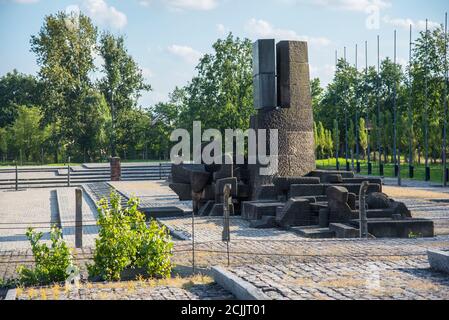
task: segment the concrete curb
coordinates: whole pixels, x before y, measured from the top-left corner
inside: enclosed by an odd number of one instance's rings
[[[438,271],[442,272],[449,273],[449,251],[433,250],[428,250],[427,253],[429,263],[431,268]]]
[[[228,271],[221,267],[216,266],[211,268],[211,274],[215,281],[224,288],[232,293],[237,299],[242,300],[271,300],[268,296],[258,289],[253,285],[246,281],[240,278]]]
[[[164,221],[159,220],[161,219],[156,218],[155,220],[160,224],[166,227],[169,232],[173,237],[178,239],[181,240],[191,240],[191,236],[186,235],[184,232],[178,231],[176,230],[172,227],[164,223]]]
[[[9,289],[4,300],[16,300],[17,294],[17,293],[16,289]]]

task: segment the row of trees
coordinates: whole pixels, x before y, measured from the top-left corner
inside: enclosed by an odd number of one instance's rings
[[[69,155],[77,161],[89,161],[103,159],[109,155],[132,153],[139,149],[150,123],[150,114],[137,107],[137,102],[142,92],[152,88],[144,82],[141,70],[125,48],[123,37],[104,32],[100,34],[89,18],[82,14],[69,14],[60,12],[46,17],[43,26],[38,34],[31,37],[31,51],[36,54],[38,64],[40,68],[37,77],[20,73],[15,70],[0,78],[0,154],[3,159],[20,159],[24,161],[65,161]],[[94,60],[97,55],[103,62],[100,68],[96,67]],[[95,71],[101,75],[98,80],[94,80]]]
[[[249,128],[249,115],[253,112],[252,83],[252,49],[250,40],[237,38],[230,34],[224,39],[217,40],[213,45],[213,53],[204,55],[196,68],[198,74],[184,87],[174,89],[168,101],[146,108],[138,106],[138,99],[143,91],[152,90],[144,81],[141,70],[126,50],[123,37],[117,37],[109,33],[100,33],[88,17],[82,14],[76,15],[60,12],[46,17],[42,28],[39,33],[31,38],[31,49],[36,55],[40,70],[36,77],[13,71],[0,78],[0,157],[4,160],[18,159],[36,162],[65,161],[69,155],[73,161],[92,161],[105,160],[111,155],[118,155],[125,159],[147,158],[148,159],[168,159],[171,143],[169,138],[172,131],[177,128],[191,129],[193,121],[200,120],[204,127],[221,129],[228,128]],[[96,56],[101,57],[103,62],[100,68],[95,67],[94,60]]]
[[[333,129],[334,141],[334,155],[338,150],[340,156],[346,156],[350,159],[354,159],[357,148],[361,158],[365,157],[368,147],[373,161],[381,155],[384,162],[394,161],[394,129],[396,123],[397,137],[397,149],[407,162],[411,151],[412,161],[420,163],[426,157],[426,140],[427,140],[429,160],[436,162],[441,159],[444,116],[445,73],[447,69],[445,57],[447,47],[444,30],[442,26],[431,31],[422,31],[414,42],[411,57],[411,64],[404,69],[389,58],[382,60],[378,69],[372,66],[360,71],[343,59],[338,60],[335,76],[325,90],[321,88],[318,80],[312,81],[312,89],[315,121],[321,122],[325,128]],[[396,119],[394,116],[396,103]]]
[[[201,121],[203,127],[223,130],[227,128],[247,129],[253,111],[252,64],[252,48],[250,39],[241,39],[230,34],[226,38],[217,40],[212,47],[212,53],[203,55],[196,68],[196,74],[186,86],[174,89],[167,102],[161,102],[147,108],[138,105],[139,96],[152,88],[144,81],[141,70],[125,48],[124,38],[107,33],[100,33],[87,16],[60,13],[46,17],[41,31],[31,38],[31,49],[36,55],[40,68],[37,78],[14,71],[0,78],[0,155],[2,159],[21,159],[31,161],[64,161],[69,156],[78,161],[98,161],[116,154],[126,159],[149,158],[155,159],[168,158],[171,144],[169,138],[172,131],[177,128],[191,129],[193,121]],[[338,60],[335,76],[326,88],[321,87],[319,79],[313,79],[311,83],[315,124],[314,130],[317,158],[331,157],[337,153],[341,156],[367,158],[368,152],[374,162],[382,156],[384,162],[392,161],[394,128],[397,128],[397,147],[406,160],[411,143],[413,161],[421,162],[425,155],[425,146],[428,141],[428,156],[435,162],[441,158],[442,125],[444,120],[445,52],[444,30],[440,27],[428,32],[421,32],[414,42],[411,65],[405,69],[388,58],[381,61],[378,69],[372,66],[360,71],[343,59]],[[94,59],[97,55],[104,61],[98,69],[95,65]]]

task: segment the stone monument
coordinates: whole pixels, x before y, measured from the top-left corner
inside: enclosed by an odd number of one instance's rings
[[[234,213],[249,221],[253,228],[285,228],[306,237],[360,237],[360,211],[364,212],[366,227],[370,237],[407,237],[414,233],[423,237],[431,237],[434,233],[433,221],[424,219],[414,219],[404,203],[395,201],[382,192],[382,180],[378,178],[355,177],[353,171],[315,170],[315,145],[313,133],[313,118],[310,86],[307,43],[299,41],[282,41],[275,45],[275,41],[268,39],[255,42],[253,48],[254,105],[258,113],[251,118],[251,129],[278,129],[277,171],[266,175],[260,175],[260,164],[235,164],[235,161],[223,161],[223,164],[173,164],[170,180],[170,186],[178,195],[181,200],[193,200],[196,214],[208,216],[223,216],[224,187],[230,187]],[[362,211],[359,204],[365,205],[364,199],[360,201],[359,196],[362,184],[366,186],[366,207]],[[267,138],[267,147],[269,151],[270,142]],[[262,141],[257,141],[259,148]]]

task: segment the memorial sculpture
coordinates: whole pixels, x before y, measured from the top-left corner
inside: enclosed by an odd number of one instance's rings
[[[254,106],[257,112],[251,119],[251,129],[278,129],[278,167],[277,172],[261,176],[258,164],[236,164],[232,155],[223,155],[222,164],[173,164],[170,180],[170,188],[179,196],[180,200],[193,200],[194,214],[206,216],[223,216],[223,196],[225,186],[230,186],[234,213],[249,221],[253,228],[272,228],[277,227],[295,231],[305,236],[316,237],[360,237],[359,194],[362,183],[367,182],[365,202],[368,232],[370,237],[408,237],[413,234],[428,238],[435,234],[432,220],[412,218],[410,212],[403,203],[395,201],[382,192],[382,180],[378,178],[355,177],[352,171],[317,170],[315,166],[313,127],[313,116],[311,100],[307,43],[302,41],[281,41],[275,45],[275,40],[270,39],[255,41],[253,49]],[[268,149],[270,143],[266,141]]]

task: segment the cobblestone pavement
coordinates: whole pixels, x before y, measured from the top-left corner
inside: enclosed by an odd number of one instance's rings
[[[0,191],[0,250],[16,250],[31,248],[25,234],[28,227],[33,227],[36,231],[40,231],[44,233],[43,240],[48,242],[49,238],[50,225],[54,224],[61,225],[63,230],[63,236],[68,242],[69,246],[74,246],[75,197],[75,188],[59,188],[53,189],[46,188],[42,189],[31,189],[17,192],[13,191]],[[97,233],[96,220],[96,210],[94,206],[86,196],[83,197],[83,219],[86,223],[83,229],[85,245],[93,245],[95,237]]]
[[[445,274],[432,271],[424,257],[409,259],[387,262],[383,261],[355,263],[342,262],[338,263],[298,263],[286,265],[269,264],[230,268],[231,273],[252,284],[271,299],[291,299],[296,300],[313,299],[325,300],[329,299],[344,300],[351,299],[374,300],[380,299],[433,300],[449,300],[449,277]]]
[[[58,285],[51,287],[17,289],[17,300],[121,300],[231,300],[235,299],[233,295],[214,282],[211,278],[201,284],[188,279],[175,279],[166,280],[167,284],[159,283],[151,280],[147,281],[137,281],[102,283],[91,283],[85,284],[81,283],[79,288],[66,288]],[[176,284],[170,284],[170,282],[179,282]]]
[[[30,226],[36,227],[36,230],[44,232],[44,240],[49,240],[49,228],[52,223],[58,223],[58,214],[56,192],[50,189],[37,189],[15,192],[5,191],[0,191],[0,250],[9,250],[25,248],[29,248],[29,244],[25,235],[26,228]]]
[[[166,207],[178,207],[185,211],[192,211],[192,201],[179,201],[178,197],[168,186],[168,182],[164,181],[134,181],[130,182],[124,181],[119,182],[110,182],[109,184],[113,186],[117,190],[128,198],[135,196],[140,199],[140,207],[143,208]]]

